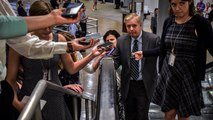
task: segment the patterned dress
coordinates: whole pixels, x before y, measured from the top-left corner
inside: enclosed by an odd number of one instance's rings
[[[39,80],[43,79],[43,78],[45,71],[45,70],[49,69],[47,80],[58,85],[61,85],[58,75],[58,69],[59,55],[54,55],[54,57],[50,59],[45,60],[43,59],[29,59],[25,57],[22,56],[20,61],[23,66],[24,74],[23,86],[22,87],[19,94],[20,99],[22,99],[25,95],[30,96],[32,92]],[[47,102],[42,110],[42,114],[43,120],[72,120],[72,118],[69,111],[67,106],[65,102],[63,94],[53,91],[46,89],[42,98],[40,98],[44,100]]]
[[[201,82],[196,80],[195,79],[196,68],[195,65],[195,55],[198,43],[198,41],[194,24],[194,20],[193,18],[187,22],[183,24],[176,24],[174,18],[171,26],[167,29],[167,33],[165,37],[166,51],[168,51],[166,56],[164,59],[159,78],[157,82],[157,86],[154,95],[153,99],[153,103],[160,105],[163,112],[167,112],[172,109],[177,109],[177,114],[183,117],[187,117],[191,115],[201,115],[200,110],[204,105],[202,95]],[[176,57],[175,60],[174,66],[168,65],[169,58],[172,48],[174,48],[174,53]]]

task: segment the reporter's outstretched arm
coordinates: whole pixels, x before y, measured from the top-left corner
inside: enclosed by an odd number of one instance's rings
[[[12,38],[13,37],[22,36],[26,34],[27,32],[27,25],[23,17],[11,16],[5,16],[1,15],[0,18],[0,39]]]
[[[28,32],[32,32],[32,31],[40,29],[49,27],[50,26],[62,24],[66,24],[77,23],[79,20],[80,22],[80,15],[81,13],[79,12],[77,17],[75,19],[69,18],[65,18],[60,15],[63,13],[64,9],[54,9],[50,14],[42,16],[33,16],[27,17],[9,16],[3,16],[5,15],[0,16],[0,27],[1,25],[0,32],[0,39],[4,39],[16,37],[25,35]],[[40,24],[35,24],[38,23]]]
[[[66,9],[62,8],[60,9],[56,9],[52,11],[52,12],[47,15],[41,16],[34,16],[26,17],[24,18],[26,22],[28,28],[28,32],[29,32],[43,28],[44,28],[55,25],[65,24],[69,24],[76,23],[80,21],[80,16],[81,12],[79,12],[77,17],[73,19],[71,18],[66,18],[61,16],[63,12]],[[35,24],[35,23],[39,23],[40,24]]]
[[[80,37],[82,38],[77,38],[72,41],[71,41],[67,43],[72,43],[73,51],[78,51],[90,48],[96,45],[99,41],[100,40],[95,39],[91,39],[90,42],[90,44],[86,45],[79,44],[79,41],[85,40],[85,37]]]
[[[41,40],[36,36],[32,36],[29,34],[26,35],[21,37],[17,37],[12,39],[8,39],[6,42],[9,46],[15,50],[20,54],[26,57],[34,59],[39,59],[50,58],[55,54],[63,54],[67,53],[67,43],[65,42],[55,42],[43,40]]]
[[[104,50],[101,48],[97,48],[99,49],[93,49],[92,52],[87,55],[83,58],[75,62],[72,59],[70,55],[65,54],[61,55],[61,58],[64,66],[67,71],[71,74],[73,74],[77,72],[83,68],[93,59],[103,53]]]
[[[70,44],[66,42],[56,42],[41,40],[36,36],[32,36],[29,34],[26,35],[21,37],[17,37],[12,39],[9,39],[6,41],[9,46],[15,50],[20,54],[26,57],[33,59],[50,58],[55,54],[66,54],[69,47],[73,47],[72,48],[73,51],[77,51],[89,48],[94,46],[98,41],[93,39],[89,45],[83,45],[79,44],[79,41],[86,38],[78,38],[72,41],[71,44]]]

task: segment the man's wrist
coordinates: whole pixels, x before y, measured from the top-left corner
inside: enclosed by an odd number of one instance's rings
[[[67,53],[69,53],[74,52],[73,47],[73,46],[72,42],[67,42]]]

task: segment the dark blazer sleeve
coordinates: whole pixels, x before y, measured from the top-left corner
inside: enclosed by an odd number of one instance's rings
[[[158,46],[152,49],[151,49],[144,51],[143,52],[143,56],[146,57],[155,56],[159,56],[159,72],[163,63],[163,61],[166,55],[166,51],[165,40],[164,41],[165,37],[165,36],[167,32],[167,28],[171,25],[172,21],[172,17],[173,17],[175,16],[171,16],[167,18],[164,22],[163,26],[163,30],[160,40],[160,42],[158,42]]]
[[[123,39],[119,38],[117,40],[117,44],[115,50],[112,55],[112,59],[113,57],[115,69],[118,69],[121,63],[120,51],[120,47],[121,41]]]
[[[212,56],[213,54],[213,46],[212,48],[213,42],[213,31],[210,22],[208,21],[204,18],[198,15],[196,15],[194,16],[195,20],[195,27],[197,32],[198,42],[197,50],[196,55],[196,80],[201,81],[199,80],[204,80],[205,74],[206,55],[206,51],[207,49]]]

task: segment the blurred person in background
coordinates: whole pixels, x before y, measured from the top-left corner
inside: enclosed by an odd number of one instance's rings
[[[201,1],[197,3],[196,6],[196,10],[199,15],[203,16],[204,14],[205,7],[206,7],[204,3],[203,4],[203,0],[199,0]]]
[[[154,14],[151,18],[151,26],[150,27],[152,31],[152,33],[156,34],[157,32],[157,24],[158,12],[158,8],[155,8],[154,10]]]
[[[58,9],[59,7],[58,0],[50,0],[51,5],[53,8],[54,9]]]
[[[97,0],[93,0],[92,10],[94,11],[97,10]]]
[[[87,32],[87,22],[88,16],[86,14],[86,8],[84,4],[81,9],[82,9],[82,11],[79,25],[80,25],[82,33],[82,36],[86,36]]]
[[[25,9],[24,8],[24,4],[23,6],[22,0],[18,0],[17,5],[17,11],[19,16],[27,16],[27,13]]]

